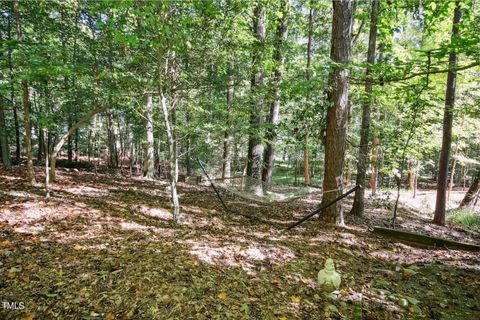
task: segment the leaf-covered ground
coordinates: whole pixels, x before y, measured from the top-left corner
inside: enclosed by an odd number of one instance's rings
[[[318,206],[318,199],[297,200],[290,204],[261,205],[226,195],[227,202],[234,212],[223,214],[213,192],[207,187],[181,184],[180,193],[183,214],[180,223],[174,224],[171,219],[165,181],[150,181],[122,176],[117,172],[93,174],[87,171],[59,170],[58,183],[53,185],[52,197],[46,201],[43,186],[39,183],[32,187],[26,186],[22,167],[0,168],[0,318],[11,319],[360,319],[480,319],[480,254],[450,250],[424,250],[393,242],[370,233],[371,227],[388,221],[391,213],[385,200],[370,201],[367,206],[368,217],[360,220],[346,217],[347,228],[324,226],[317,220],[308,221],[290,232],[284,232],[284,227]],[[400,227],[478,244],[479,234],[453,229],[435,227],[428,223],[429,218],[404,209],[400,213]],[[326,297],[316,283],[316,276],[327,257],[333,258],[342,277],[341,291],[336,299]],[[39,181],[44,180],[41,171],[37,168]]]

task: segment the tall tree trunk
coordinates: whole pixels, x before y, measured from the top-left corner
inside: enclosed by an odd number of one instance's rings
[[[263,55],[266,32],[266,9],[264,5],[260,3],[254,8],[253,29],[256,40],[255,48],[253,50],[253,66],[251,82],[252,93],[254,101],[250,116],[250,129],[247,159],[247,175],[259,181],[250,187],[258,194],[263,194],[263,190],[261,182],[263,162],[262,159],[264,151],[262,140],[263,115],[262,114],[264,101],[261,88],[264,83],[263,62]]]
[[[9,145],[7,132],[6,128],[4,108],[4,101],[3,97],[0,96],[0,151],[2,162],[5,166],[11,166],[10,148]],[[0,74],[0,80],[3,80],[3,74]],[[1,37],[1,33],[0,36],[0,40],[4,40]]]
[[[458,152],[458,148],[459,150],[458,143],[455,149],[455,153],[452,160],[452,165],[451,169],[449,182],[448,184],[447,203],[450,201],[450,197],[453,187],[454,183],[454,179],[457,162]]]
[[[365,93],[364,100],[362,106],[362,117],[359,152],[357,168],[356,184],[363,186],[355,191],[354,202],[350,213],[359,216],[364,216],[364,205],[365,189],[368,152],[368,147],[370,130],[372,98],[373,85],[370,78],[371,68],[375,63],[376,40],[379,5],[379,0],[373,0],[372,4],[370,22],[369,43],[368,47],[366,76]]]
[[[160,102],[162,109],[169,147],[170,182],[170,187],[172,206],[172,213],[173,219],[176,223],[178,221],[180,213],[180,207],[178,195],[177,190],[178,166],[178,160],[176,144],[175,140],[174,129],[170,115],[170,108],[175,106],[169,106],[168,100],[163,93],[161,93]]]
[[[473,180],[468,190],[460,204],[460,207],[465,207],[471,204],[480,188],[480,167],[477,167]]]
[[[152,96],[150,93],[147,97],[147,102],[145,110],[146,122],[146,136],[147,134],[145,165],[146,168],[145,173],[145,178],[149,179],[153,179],[155,176],[155,166],[154,149],[153,114],[153,105]]]
[[[108,156],[108,167],[113,168],[117,168],[118,166],[117,154],[116,149],[116,138],[114,126],[111,112],[108,112],[107,117],[107,134]],[[110,98],[110,103],[112,102]]]
[[[351,41],[353,21],[353,1],[347,0],[338,0],[332,1],[333,7],[333,15],[330,57],[334,64],[333,69],[329,76],[328,102],[332,103],[327,113],[327,121],[325,151],[325,168],[323,184],[323,190],[324,190],[322,202],[326,204],[341,194],[343,178],[343,168],[346,138],[347,123],[349,110],[348,89],[348,82],[349,72],[345,65],[349,63],[351,55]],[[341,209],[341,203],[337,202],[336,204],[331,206],[324,211],[321,216],[325,222],[335,223]]]
[[[306,75],[307,83],[309,90],[307,94],[307,104],[310,99],[310,91],[311,71],[312,49],[313,24],[313,8],[311,2],[311,6],[309,10],[308,30],[307,53],[307,66]],[[303,145],[304,150],[303,154],[304,158],[304,184],[306,185],[310,184],[309,160],[308,139],[308,133],[306,129],[304,140],[304,147]]]
[[[378,176],[378,158],[380,142],[380,138],[376,136],[375,136],[372,141],[371,160],[371,166],[372,170],[370,178],[368,184],[371,189],[372,195],[376,195]]]
[[[442,149],[441,148],[437,185],[437,191],[435,212],[433,222],[438,225],[445,226],[446,197],[448,173],[448,168],[452,138],[453,110],[454,110],[456,83],[456,71],[449,71],[448,73],[445,100],[445,104],[443,126]],[[458,25],[461,19],[462,13],[460,9],[460,0],[455,1],[455,6],[452,30],[452,42],[458,37],[459,33]],[[457,55],[453,49],[449,56],[449,69],[454,70],[457,64]]]
[[[270,104],[270,111],[267,119],[268,123],[266,134],[267,145],[264,154],[264,165],[262,173],[262,180],[268,183],[271,183],[275,157],[274,145],[276,141],[276,126],[278,126],[281,96],[281,84],[283,79],[285,58],[284,55],[284,49],[287,38],[288,24],[288,0],[282,0],[280,9],[281,15],[278,22],[278,27],[276,33],[274,58],[276,65],[276,69],[274,73],[274,80],[272,94],[273,101]]]
[[[22,92],[22,96],[24,116],[25,138],[25,150],[27,158],[26,175],[27,180],[30,184],[33,183],[34,177],[34,172],[32,156],[31,132],[30,117],[30,104],[28,83],[25,79],[21,81]],[[24,39],[21,29],[20,20],[20,16],[18,0],[13,0],[13,5],[16,22],[16,28],[17,40],[21,43],[23,43]],[[22,52],[20,63],[20,67],[26,68],[26,61],[25,52]]]
[[[1,155],[2,161],[5,166],[11,166],[10,150],[7,135],[6,129],[5,118],[3,107],[3,101],[4,99],[0,97],[0,137]]]
[[[12,51],[13,50],[9,49],[8,54],[8,60],[10,79],[11,86],[10,91],[10,98],[12,105],[14,119],[15,133],[15,156],[17,161],[19,160],[21,155],[20,138],[20,131],[17,111],[16,96],[15,98],[14,77],[13,64],[12,55]],[[10,41],[12,40],[11,29],[10,19],[8,19],[8,40]]]
[[[230,115],[232,108],[234,97],[234,77],[233,73],[234,69],[234,63],[232,57],[229,62],[228,73],[229,71],[228,80],[228,84],[226,98],[227,102],[226,125],[226,129],[224,133],[223,159],[222,174],[222,179],[230,178],[231,176],[232,147],[231,116]]]

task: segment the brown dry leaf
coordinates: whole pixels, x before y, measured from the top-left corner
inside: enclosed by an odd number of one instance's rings
[[[34,315],[30,313],[23,315],[21,319],[24,320],[32,320],[34,319]]]
[[[25,266],[24,265],[23,269],[28,270],[30,270],[36,267],[36,265],[34,264],[29,264]]]
[[[0,241],[0,246],[3,247],[10,247],[11,243],[9,240],[5,240],[1,242]]]
[[[113,312],[109,312],[105,314],[105,318],[111,320],[115,320],[116,318],[115,314]]]
[[[7,278],[12,279],[16,277],[16,272],[7,272]]]

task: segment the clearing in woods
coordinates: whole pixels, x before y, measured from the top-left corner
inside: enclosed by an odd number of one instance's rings
[[[480,315],[480,253],[449,250],[425,250],[394,242],[373,234],[370,229],[375,225],[383,226],[391,216],[390,201],[377,199],[366,202],[369,219],[352,218],[347,214],[345,228],[323,226],[315,219],[306,222],[290,232],[283,232],[288,224],[297,220],[319,204],[318,199],[302,199],[286,204],[255,204],[226,194],[226,199],[236,212],[251,215],[252,219],[232,213],[224,214],[213,192],[206,186],[180,184],[182,215],[178,224],[172,222],[166,182],[125,177],[115,172],[95,174],[90,171],[59,169],[58,182],[52,186],[52,197],[46,202],[41,183],[30,187],[25,181],[21,167],[7,169],[2,167],[0,174],[1,193],[0,226],[0,297],[7,302],[23,302],[24,308],[0,308],[0,316],[7,319],[94,319],[322,319],[326,318],[373,319],[478,319]],[[424,217],[413,211],[402,208],[400,212],[399,227],[466,242],[476,243],[480,238],[477,232],[442,228],[428,223],[432,217]],[[325,297],[316,283],[316,276],[327,257],[333,258],[342,277],[341,289],[337,299],[331,300]],[[43,180],[40,168],[36,168],[39,181]],[[345,203],[351,205],[350,198]]]

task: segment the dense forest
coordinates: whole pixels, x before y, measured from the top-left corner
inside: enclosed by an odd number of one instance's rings
[[[475,0],[214,0],[154,1],[14,0],[0,2],[0,220],[0,317],[8,319],[434,319],[480,319],[480,203],[480,3]]]

